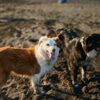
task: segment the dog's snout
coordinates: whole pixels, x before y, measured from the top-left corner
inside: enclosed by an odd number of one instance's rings
[[[52,52],[55,52],[55,49],[53,49]]]

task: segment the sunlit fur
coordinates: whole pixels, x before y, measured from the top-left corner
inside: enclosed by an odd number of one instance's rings
[[[58,48],[54,39],[43,36],[44,37],[41,37],[38,44],[31,48],[20,48],[22,49],[11,47],[4,47],[0,48],[0,87],[2,87],[7,80],[11,72],[14,72],[21,75],[26,75],[30,77],[33,89],[34,89],[34,93],[38,92],[37,91],[37,89],[36,85],[38,85],[41,77],[42,76],[48,72],[53,66],[56,61],[59,54],[59,48]],[[52,54],[52,51],[53,53],[53,59],[48,59],[47,52],[47,51]],[[49,47],[47,47],[47,43],[49,43]],[[55,49],[55,52],[54,52],[51,50]]]

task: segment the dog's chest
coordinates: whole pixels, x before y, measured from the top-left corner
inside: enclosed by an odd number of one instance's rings
[[[91,51],[87,53],[87,57],[92,58],[96,57],[97,53],[96,50],[92,49],[94,50],[91,50]]]
[[[48,62],[42,62],[44,63],[39,63],[40,65],[40,73],[38,73],[42,76],[47,73],[48,73],[49,70],[52,69],[53,66],[52,63]]]
[[[48,61],[44,55],[40,53],[43,53],[39,50],[41,49],[37,49],[35,53],[36,59],[40,67],[40,73],[37,73],[41,76],[42,76],[47,73],[51,68],[52,70],[52,68],[54,64],[55,60]]]

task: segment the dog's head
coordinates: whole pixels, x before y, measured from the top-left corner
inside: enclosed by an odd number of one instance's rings
[[[48,37],[54,39],[56,41],[57,45],[60,49],[61,52],[65,47],[65,39],[63,34],[62,33],[58,33],[53,30],[50,30],[47,34]]]
[[[42,54],[47,60],[56,60],[59,54],[59,53],[60,47],[59,49],[58,45],[56,41],[60,38],[58,37],[54,38],[50,38],[46,36],[44,36],[39,39],[39,43],[38,44]]]
[[[82,37],[80,40],[81,43],[83,48],[84,49],[86,53],[88,58],[94,58],[97,54],[97,53],[96,49],[100,47],[100,35],[98,34],[93,34],[87,37]]]

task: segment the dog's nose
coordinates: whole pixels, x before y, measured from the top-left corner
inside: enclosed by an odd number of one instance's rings
[[[55,49],[53,49],[52,52],[55,52]]]

